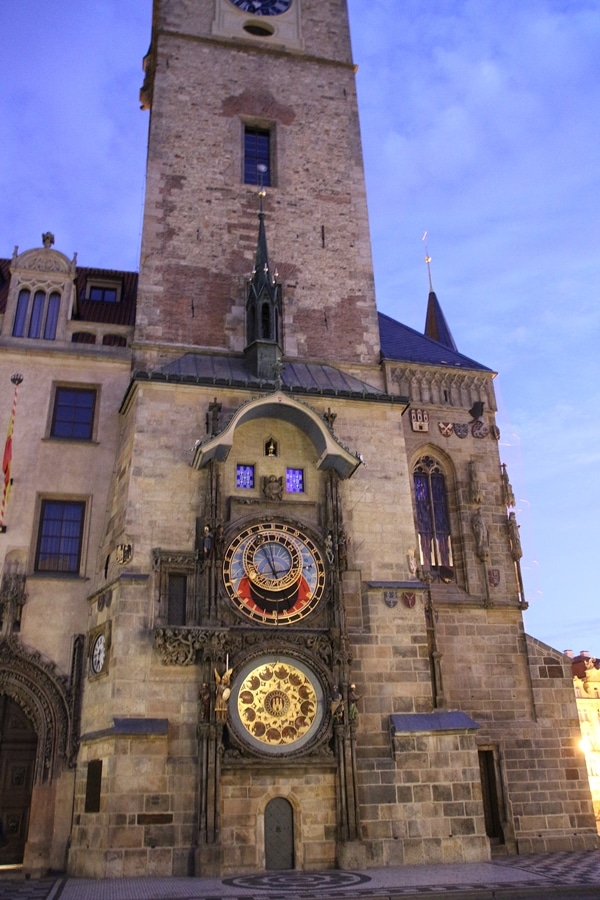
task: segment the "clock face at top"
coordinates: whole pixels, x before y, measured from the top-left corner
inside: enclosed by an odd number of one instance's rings
[[[269,16],[274,15],[278,15],[287,11],[291,7],[292,0],[230,0],[236,6],[245,12],[251,13],[255,15],[264,15]]]
[[[253,525],[243,530],[231,541],[224,555],[223,568],[224,583],[228,594],[237,609],[250,619],[261,624],[282,625],[297,622],[314,609],[323,595],[325,583],[325,570],[322,555],[313,541],[297,528],[281,522],[270,522]]]

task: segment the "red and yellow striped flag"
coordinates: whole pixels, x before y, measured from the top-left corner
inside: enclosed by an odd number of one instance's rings
[[[16,412],[18,388],[23,379],[21,375],[13,375],[10,380],[15,386],[11,413],[9,421],[7,436],[2,460],[3,488],[2,501],[0,507],[0,528],[3,524],[5,511],[10,494],[11,482],[12,448],[13,440],[14,424]]]

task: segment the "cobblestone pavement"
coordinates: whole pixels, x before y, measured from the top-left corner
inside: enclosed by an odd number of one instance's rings
[[[272,872],[219,879],[187,878],[131,878],[98,880],[69,878],[65,876],[48,877],[40,880],[23,880],[0,869],[0,900],[404,900],[428,897],[432,900],[445,897],[455,900],[542,900],[576,898],[600,898],[600,850],[586,853],[562,853],[503,858],[484,863],[396,867],[364,870],[360,872],[337,870],[321,872]]]

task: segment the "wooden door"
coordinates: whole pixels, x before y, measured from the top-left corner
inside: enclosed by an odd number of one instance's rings
[[[1,695],[0,703],[0,865],[15,864],[22,864],[29,823],[29,817],[37,743],[37,738],[32,724],[18,704],[9,697]]]

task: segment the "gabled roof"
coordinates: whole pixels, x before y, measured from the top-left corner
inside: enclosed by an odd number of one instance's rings
[[[381,351],[383,359],[415,363],[425,365],[446,366],[452,368],[460,368],[492,372],[489,368],[467,357],[443,343],[426,336],[382,313],[378,313],[380,334]]]

